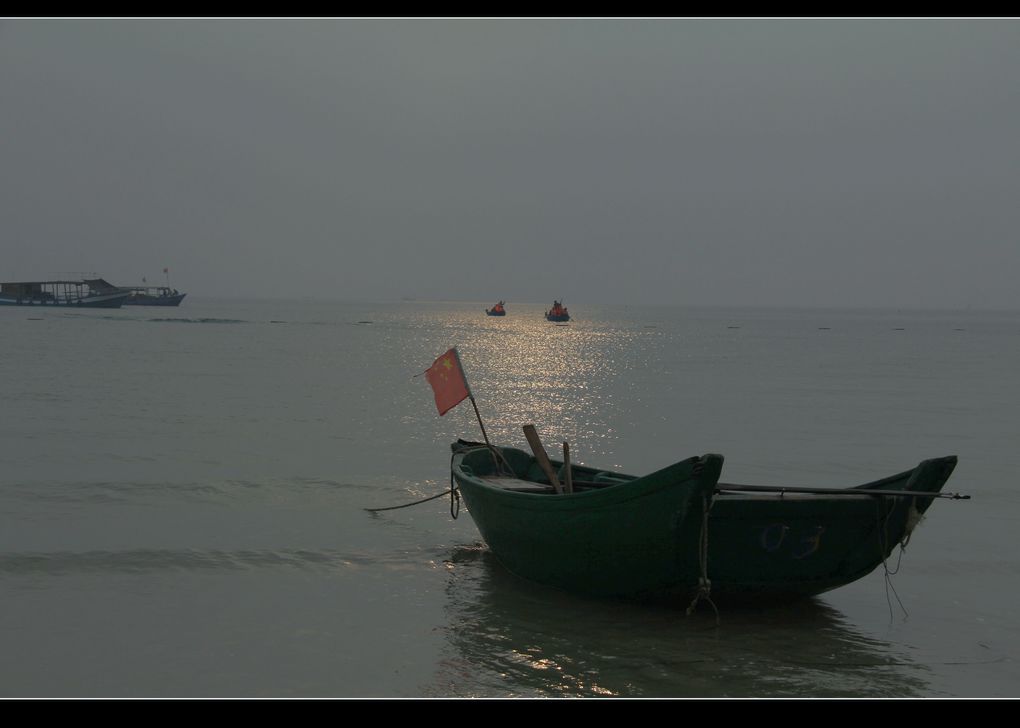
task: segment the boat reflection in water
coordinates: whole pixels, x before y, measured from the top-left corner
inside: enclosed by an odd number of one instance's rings
[[[715,613],[705,605],[688,618],[681,609],[605,599],[586,599],[520,579],[503,569],[488,549],[480,545],[454,548],[449,554],[446,610],[447,652],[431,685],[423,686],[426,695],[469,697],[913,697],[930,695],[927,667],[915,663],[903,648],[870,638],[848,624],[841,613],[816,597],[774,608],[724,607],[718,627]]]

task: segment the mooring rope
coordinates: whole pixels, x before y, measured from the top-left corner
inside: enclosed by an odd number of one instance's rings
[[[704,600],[708,602],[715,612],[717,627],[720,622],[719,610],[710,597],[711,583],[707,573],[708,553],[708,535],[709,513],[714,502],[713,494],[710,492],[705,495],[701,531],[699,539],[699,563],[700,573],[698,587],[694,598],[686,611],[687,616],[691,615],[700,601]]]
[[[409,507],[437,499],[447,494],[451,495],[450,510],[453,519],[457,519],[459,514],[460,502],[460,496],[453,476],[452,467],[453,455],[451,455],[451,470],[450,481],[451,487],[447,490],[435,495],[414,502],[396,506],[377,508],[364,508],[369,512],[376,512],[400,509]]]
[[[454,520],[458,519],[460,503],[460,497],[451,467],[450,481],[451,485],[449,492],[451,496],[450,509],[451,515]]]
[[[905,548],[905,540],[901,540],[899,544],[901,549],[898,562],[895,571],[890,571],[887,563],[888,529],[889,520],[896,506],[895,502],[889,501],[889,507],[883,517],[881,513],[882,503],[886,500],[879,497],[876,501],[879,514],[879,524],[880,550],[884,571],[884,578],[887,603],[890,614],[890,622],[894,617],[891,600],[889,594],[891,590],[904,614],[905,618],[910,616],[892,583],[891,576],[898,573]],[[908,534],[906,540],[910,540]]]
[[[402,505],[378,508],[365,508],[364,510],[371,512],[387,511],[409,507],[437,499],[452,491],[448,489],[442,493],[410,503]]]

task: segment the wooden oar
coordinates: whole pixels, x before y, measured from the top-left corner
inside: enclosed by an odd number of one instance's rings
[[[532,424],[525,424],[522,429],[538,464],[546,475],[558,494],[563,494],[563,489],[558,479],[534,425]]]
[[[960,499],[970,499],[972,496],[955,493],[944,493],[913,491],[883,490],[884,489],[834,488],[790,487],[776,486],[765,486],[730,484],[718,482],[717,487],[717,492],[724,491],[739,492],[784,493],[817,494],[822,495],[866,495],[912,497]]]

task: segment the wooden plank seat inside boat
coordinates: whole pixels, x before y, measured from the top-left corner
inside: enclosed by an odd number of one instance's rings
[[[509,477],[489,476],[482,476],[480,479],[494,486],[502,489],[516,492],[539,493],[555,493],[553,486],[541,483]]]
[[[480,476],[480,479],[496,487],[509,491],[542,494],[552,494],[556,492],[553,486],[547,482],[544,475],[533,480],[502,476]],[[589,480],[575,480],[572,485],[579,490],[597,488],[602,488],[627,482],[630,479],[618,477],[610,473],[600,471]],[[562,478],[562,471],[559,476]]]

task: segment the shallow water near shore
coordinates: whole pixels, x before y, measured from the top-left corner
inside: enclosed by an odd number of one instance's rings
[[[0,318],[8,350],[0,365],[4,417],[0,423],[0,581],[6,618],[0,622],[0,697],[1014,697],[1019,680],[1020,629],[1015,618],[1020,560],[1012,547],[1019,517],[1016,401],[1020,400],[1020,313],[569,306],[573,319],[567,326],[544,321],[542,305],[507,302],[507,317],[484,316],[490,303],[274,301],[188,298],[180,308],[89,311],[7,309]],[[903,553],[859,582],[797,604],[763,607],[721,607],[719,621],[705,605],[688,618],[680,608],[581,598],[519,580],[492,558],[465,509],[453,520],[448,497],[395,511],[367,512],[440,494],[449,487],[449,444],[458,437],[481,439],[470,404],[438,418],[422,371],[450,346],[457,346],[491,440],[525,448],[520,424],[534,422],[547,443],[570,442],[573,461],[640,474],[695,454],[722,452],[728,482],[835,487],[857,485],[912,467],[925,458],[954,454],[961,459],[945,490],[973,497],[971,501],[936,500]]]

